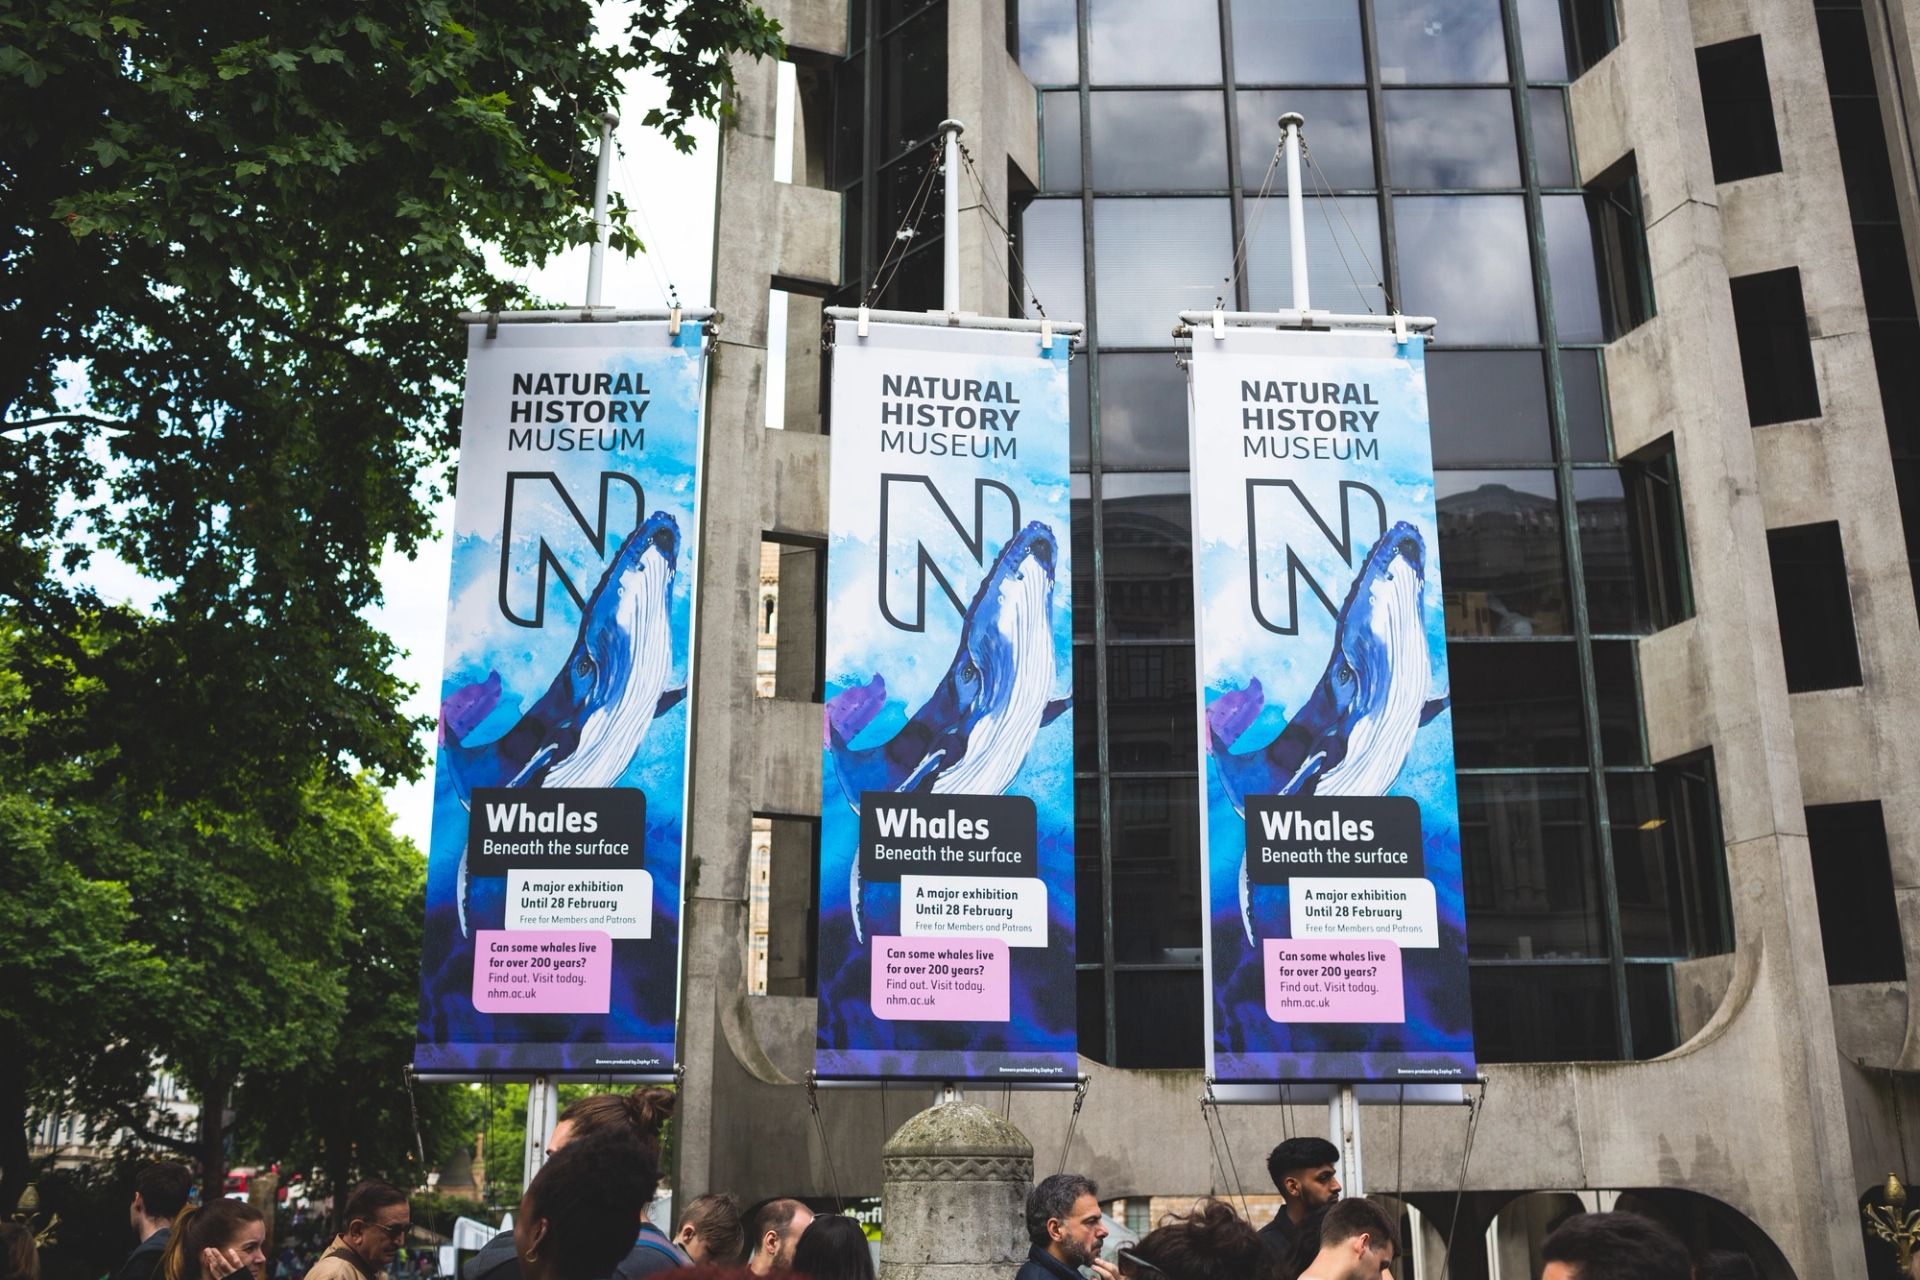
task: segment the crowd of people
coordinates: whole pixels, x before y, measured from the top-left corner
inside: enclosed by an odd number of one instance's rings
[[[873,1254],[863,1225],[844,1214],[815,1214],[797,1198],[775,1198],[745,1207],[729,1194],[704,1195],[683,1206],[671,1228],[648,1220],[659,1178],[659,1136],[676,1096],[660,1088],[582,1098],[563,1110],[549,1142],[546,1161],[526,1187],[511,1224],[466,1261],[459,1280],[635,1280],[663,1271],[681,1272],[672,1280],[760,1280],[784,1272],[799,1280],[876,1280]],[[1095,1182],[1079,1174],[1059,1173],[1036,1184],[1025,1203],[1028,1258],[1008,1280],[1382,1280],[1402,1254],[1399,1224],[1372,1199],[1342,1197],[1337,1148],[1323,1138],[1285,1140],[1269,1155],[1268,1170],[1285,1208],[1259,1229],[1223,1200],[1203,1199],[1184,1215],[1169,1215],[1137,1243],[1106,1257],[1108,1231]],[[268,1226],[258,1209],[238,1198],[190,1204],[191,1174],[183,1165],[161,1162],[140,1173],[129,1216],[139,1241],[114,1280],[396,1280],[409,1269],[402,1252],[412,1226],[408,1193],[381,1181],[361,1182],[346,1198],[331,1245],[296,1270],[282,1262],[269,1277]],[[1673,1234],[1651,1218],[1625,1212],[1575,1214],[1544,1239],[1540,1280],[1759,1280],[1753,1261],[1738,1253],[1709,1254],[1696,1260]],[[0,1223],[0,1280],[38,1280],[33,1238],[22,1226]]]

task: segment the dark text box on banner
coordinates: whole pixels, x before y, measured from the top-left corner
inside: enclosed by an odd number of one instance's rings
[[[704,352],[702,325],[654,323],[510,324],[470,327],[429,867],[416,1069],[428,1073],[534,1072],[671,1073],[674,1062],[687,753],[687,686],[693,613]]]
[[[1210,1076],[1225,1082],[1450,1080],[1474,1075],[1460,850],[1423,345],[1383,333],[1228,330],[1223,339],[1197,330],[1190,373],[1197,642],[1207,795],[1202,817],[1208,941],[1207,1065]]]
[[[1069,1080],[1077,1074],[1074,957],[1070,512],[1066,338],[1044,348],[1039,334],[871,323],[866,339],[844,320],[835,326],[818,954],[819,1006],[816,1070],[823,1079]]]

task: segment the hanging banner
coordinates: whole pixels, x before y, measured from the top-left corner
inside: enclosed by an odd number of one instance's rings
[[[834,334],[823,786],[819,893],[817,1074],[822,1078],[1069,1079],[1076,1077],[1068,340],[1036,333],[872,323],[867,338],[842,319]]]
[[[1460,847],[1423,342],[1397,343],[1392,332],[1293,332],[1228,328],[1223,339],[1196,325],[1190,376],[1201,748],[1208,763],[1203,835],[1208,930],[1208,1074],[1217,1081],[1445,1081],[1474,1076]]]
[[[690,671],[704,367],[703,326],[688,319],[672,335],[666,322],[521,324],[470,327],[435,784],[416,1067],[420,1072],[551,1071],[670,1074],[674,1068]]]

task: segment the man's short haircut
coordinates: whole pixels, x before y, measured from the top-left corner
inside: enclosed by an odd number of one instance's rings
[[[341,1230],[356,1220],[372,1224],[380,1211],[394,1205],[408,1204],[408,1197],[406,1193],[388,1183],[378,1180],[367,1180],[355,1185],[346,1202]]]
[[[1370,1247],[1377,1247],[1384,1242],[1398,1252],[1399,1244],[1395,1227],[1385,1212],[1371,1201],[1360,1196],[1341,1200],[1329,1207],[1320,1227],[1321,1248],[1340,1244],[1362,1234],[1370,1236]]]
[[[730,1193],[722,1192],[704,1195],[691,1201],[681,1213],[679,1223],[682,1228],[691,1224],[698,1240],[712,1259],[736,1259],[743,1249],[745,1235],[738,1198]]]
[[[632,1250],[640,1216],[654,1196],[658,1180],[657,1164],[641,1138],[622,1125],[569,1141],[546,1162],[526,1189],[527,1217],[546,1220],[549,1228],[540,1248],[551,1248],[558,1280],[597,1280],[610,1275]]]
[[[1752,1258],[1745,1253],[1728,1250],[1714,1250],[1704,1254],[1694,1263],[1693,1272],[1694,1280],[1760,1280],[1758,1269]]]
[[[1340,1150],[1328,1140],[1317,1137],[1296,1137],[1284,1141],[1273,1149],[1267,1160],[1267,1168],[1274,1186],[1279,1190],[1288,1175],[1301,1171],[1337,1164],[1340,1156]]]
[[[135,1187],[142,1200],[144,1214],[151,1219],[171,1219],[177,1217],[188,1201],[193,1183],[193,1172],[185,1165],[175,1161],[155,1161],[141,1169],[135,1178]]]
[[[1628,1212],[1577,1214],[1547,1236],[1542,1246],[1542,1262],[1560,1262],[1572,1269],[1577,1280],[1691,1280],[1691,1261],[1688,1250],[1672,1233],[1651,1218]]]
[[[1044,1248],[1051,1242],[1047,1224],[1054,1219],[1069,1220],[1080,1197],[1087,1194],[1098,1198],[1097,1184],[1082,1175],[1061,1173],[1047,1177],[1034,1187],[1026,1201],[1025,1214],[1030,1240],[1033,1245]]]
[[[797,1213],[806,1206],[800,1201],[792,1198],[774,1198],[759,1203],[750,1210],[752,1229],[747,1245],[749,1256],[758,1251],[767,1232],[774,1231],[784,1240],[788,1228]]]

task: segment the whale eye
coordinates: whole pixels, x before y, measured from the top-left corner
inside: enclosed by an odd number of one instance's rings
[[[979,669],[972,661],[968,661],[962,668],[961,673],[963,680],[970,682],[978,680],[980,675]]]
[[[1353,683],[1356,674],[1350,664],[1342,661],[1335,673],[1336,680],[1342,683]]]
[[[671,554],[673,538],[671,533],[665,527],[656,530],[652,536],[652,540],[655,546],[664,553]]]
[[[590,655],[583,653],[576,665],[576,673],[582,679],[589,679],[594,675],[595,665]]]

